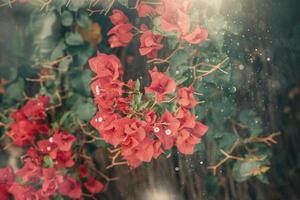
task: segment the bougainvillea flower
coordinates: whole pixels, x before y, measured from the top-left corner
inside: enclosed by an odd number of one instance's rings
[[[127,96],[129,97],[119,98],[117,99],[116,106],[118,110],[124,114],[130,114],[131,111],[130,104],[132,100],[132,96]]]
[[[63,181],[63,177],[58,172],[55,168],[43,168],[42,173],[43,180],[42,187],[42,191],[45,196],[50,196],[54,194],[55,194],[59,187],[59,186]]]
[[[180,125],[179,129],[186,128],[194,128],[196,124],[196,116],[192,114],[189,110],[183,108],[179,108],[178,113],[177,111],[176,118],[180,121]]]
[[[194,88],[192,87],[183,87],[178,90],[178,104],[182,107],[190,109],[194,108],[197,104],[197,102],[194,97]]]
[[[95,116],[94,116],[90,122],[90,123],[101,135],[102,130],[107,129],[109,129],[106,127],[110,127],[111,123],[115,121],[116,120],[121,118],[118,114],[114,114],[105,116],[104,117],[102,112],[97,112]]]
[[[73,154],[72,151],[59,151],[57,152],[55,157],[51,157],[51,158],[56,159],[57,163],[57,167],[60,168],[67,168],[72,167],[75,163],[73,158]]]
[[[18,146],[25,146],[30,144],[34,139],[35,135],[37,132],[37,125],[34,124],[30,121],[26,119],[24,120],[18,121],[10,125],[10,130],[5,134],[7,135],[12,139],[14,144]]]
[[[104,188],[105,187],[104,184],[92,177],[90,177],[87,182],[84,183],[84,185],[91,194],[93,194],[101,192]]]
[[[136,147],[137,150],[135,154],[138,159],[144,162],[150,162],[152,159],[154,155],[154,144],[153,146],[154,141],[152,139],[148,138],[147,137],[144,141],[139,144],[140,145]]]
[[[129,123],[124,127],[124,131],[126,135],[121,147],[122,147],[122,155],[125,157],[133,155],[131,154],[136,154],[136,150],[137,152],[140,147],[141,149],[141,143],[144,143],[145,145],[145,149],[147,145],[145,140],[146,134],[145,127],[145,123],[135,118],[133,119],[132,119],[131,123]],[[151,155],[151,157],[150,160],[152,157]]]
[[[27,155],[31,158],[32,162],[36,163],[40,165],[42,163],[43,157],[44,156],[42,152],[36,149],[37,148],[30,147],[27,151]]]
[[[15,200],[29,200],[33,199],[46,200],[46,198],[44,198],[40,195],[38,194],[36,189],[33,187],[29,185],[22,185],[16,182],[9,188],[9,194],[10,192],[13,196]]]
[[[69,198],[78,199],[82,197],[82,192],[81,185],[72,177],[69,176],[65,177],[63,182],[60,184],[59,188],[59,192],[63,195],[69,197]]]
[[[16,175],[20,177],[25,181],[38,182],[39,179],[42,173],[42,168],[40,166],[35,163],[30,160],[32,159],[26,159],[25,158],[23,167],[16,171]]]
[[[127,23],[122,23],[113,27],[107,34],[107,35],[111,37],[108,40],[111,48],[122,47],[126,46],[129,44],[133,37],[133,33],[131,32],[133,28],[133,27],[131,24]]]
[[[126,23],[128,22],[128,18],[121,10],[117,9],[113,9],[112,12],[113,14],[109,17],[112,23],[112,24],[117,25],[121,23]]]
[[[53,142],[53,138],[48,138],[50,139],[39,140],[37,143],[38,150],[42,153],[45,154],[49,155],[54,158],[55,156],[56,158],[56,154],[58,150],[58,146],[57,144]]]
[[[163,151],[161,147],[162,145],[162,143],[158,140],[159,141],[154,141],[153,144],[154,151],[153,158],[157,159],[161,154],[162,152],[163,154]]]
[[[4,185],[0,184],[0,195],[2,199],[3,200],[9,200],[9,195],[10,197],[8,190],[8,188]]]
[[[141,2],[138,6],[137,8],[137,12],[139,17],[146,17],[155,13],[155,9],[146,3],[145,2]]]
[[[22,110],[24,114],[27,118],[37,120],[46,118],[46,107],[48,106],[50,98],[47,96],[42,95],[35,99],[30,99],[22,108]]]
[[[83,164],[82,163],[79,167],[79,174],[81,178],[86,178],[89,174],[87,168],[88,167]]]
[[[175,138],[176,138],[178,129],[180,125],[180,123],[176,118],[176,117],[171,114],[168,110],[165,110],[165,111],[161,117],[156,124],[156,125],[153,130],[155,135],[156,135],[161,142],[165,150],[171,149],[174,144]]]
[[[109,55],[101,53],[97,53],[97,55],[89,60],[89,65],[91,70],[95,73],[96,73],[96,78],[106,79],[111,80],[116,80],[123,75],[123,69],[120,60],[114,55]]]
[[[126,125],[130,124],[132,121],[132,120],[126,117],[124,118],[117,119],[113,121],[105,127],[104,127],[100,133],[104,140],[108,142],[114,146],[116,146],[120,144],[125,140],[126,136],[125,129]]]
[[[208,31],[209,30],[198,27],[196,27],[193,31],[193,32],[185,36],[184,39],[191,44],[198,44],[208,39]]]
[[[1,168],[0,169],[0,195],[2,191],[3,194],[6,194],[8,189],[13,183],[15,180],[15,175],[11,166],[7,166],[9,167]]]
[[[167,94],[169,94],[175,92],[177,86],[176,82],[169,77],[164,73],[162,72],[158,72],[157,68],[155,67],[153,70],[149,71],[152,81],[150,86],[149,87],[145,87],[145,93],[154,93],[156,97],[156,100],[158,103],[164,101],[166,93]]]
[[[76,141],[76,137],[69,133],[65,131],[60,131],[57,129],[56,129],[53,136],[53,142],[57,144],[59,150],[64,151],[70,151],[73,143]]]
[[[105,80],[107,79],[97,79],[96,80],[92,82],[90,86],[92,91],[95,98],[95,99],[104,92],[104,93],[108,90],[112,93],[117,97],[122,95],[122,88],[124,84],[120,81],[115,80],[109,81]]]
[[[14,120],[15,121],[20,121],[28,118],[24,115],[24,114],[22,110],[23,109],[18,109],[20,110],[17,110],[13,112],[12,112],[11,116]]]
[[[181,1],[175,1],[165,0],[161,0],[161,5],[157,7],[157,12],[161,15],[160,17],[161,27],[164,31],[168,32],[172,32],[173,31],[177,32],[181,35],[185,35],[189,32],[190,28],[190,19],[187,13],[188,6],[187,6]]]
[[[196,122],[196,124],[194,128],[192,129],[182,129],[178,132],[178,136],[176,141],[176,145],[179,151],[180,152],[184,154],[193,154],[194,150],[194,146],[200,142],[200,138],[207,132],[208,128],[208,127],[200,122]]]
[[[149,30],[144,32],[143,33],[140,38],[140,42],[141,46],[140,45],[139,51],[141,55],[145,55],[149,58],[153,58],[157,57],[157,54],[159,50],[163,48],[163,45],[161,44],[161,40],[164,38],[160,35],[156,35],[154,34]]]

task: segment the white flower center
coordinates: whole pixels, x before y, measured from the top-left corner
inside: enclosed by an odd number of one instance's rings
[[[51,147],[49,145],[47,148],[47,151],[50,151],[51,149]]]
[[[103,120],[103,118],[101,117],[97,118],[94,120],[97,122],[102,122]]]
[[[171,133],[172,133],[170,129],[166,129],[168,130],[165,130],[165,134],[167,135],[171,135]]]
[[[157,133],[161,130],[157,127],[154,127],[154,132]]]
[[[96,89],[96,95],[100,95],[100,90],[98,84],[95,89]]]
[[[53,137],[50,137],[49,140],[50,143],[53,143]]]

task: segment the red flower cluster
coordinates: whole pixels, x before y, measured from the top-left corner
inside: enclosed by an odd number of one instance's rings
[[[108,39],[111,48],[113,48],[127,46],[132,39],[133,37],[132,31],[133,27],[128,21],[128,19],[121,10],[114,9],[112,12],[113,14],[110,18],[111,21],[114,26],[107,34],[109,37],[110,35],[109,41]]]
[[[15,200],[24,200],[33,199],[46,200],[59,193],[73,199],[78,199],[82,197],[82,189],[83,185],[91,194],[97,193],[103,190],[104,186],[101,182],[94,179],[85,167],[81,167],[81,170],[72,174],[68,172],[75,170],[70,168],[75,166],[75,155],[72,148],[77,137],[63,130],[56,129],[52,132],[46,122],[47,115],[46,112],[49,101],[49,97],[45,96],[40,96],[35,99],[29,100],[23,107],[12,113],[12,117],[15,121],[9,125],[9,130],[6,134],[11,138],[13,143],[19,146],[26,147],[26,155],[22,157],[23,166],[15,171],[10,167],[0,169],[0,194],[1,200],[8,200],[11,194]],[[81,183],[76,180],[72,175],[81,175],[84,168],[86,172],[83,178],[87,179]]]
[[[49,102],[49,97],[45,96],[39,96],[38,98],[33,100],[29,100],[22,108],[12,113],[12,117],[14,121],[10,126],[10,130],[6,134],[12,139],[14,144],[20,146],[28,146],[34,139],[37,134],[44,134],[48,135],[50,131],[50,127],[42,121],[46,119],[46,108]]]
[[[208,33],[207,29],[202,29],[198,27],[196,27],[190,34],[190,29],[191,25],[190,18],[188,14],[192,6],[192,1],[190,0],[161,0],[161,4],[156,8],[157,13],[160,15],[161,27],[164,31],[168,32],[173,31],[177,32],[180,34],[180,38],[184,39],[188,42],[192,44],[197,44],[205,40],[207,40],[208,34]]]
[[[146,107],[139,111],[132,105],[135,100],[136,92],[134,88],[135,83],[132,80],[125,84],[122,80],[123,70],[119,60],[113,55],[109,55],[98,53],[97,56],[89,60],[90,67],[96,74],[94,80],[91,84],[95,102],[99,110],[91,121],[91,125],[96,129],[106,142],[116,147],[121,147],[121,154],[131,167],[137,167],[143,162],[150,162],[153,158],[156,159],[165,150],[171,149],[175,144],[179,151],[185,154],[192,154],[194,150],[194,146],[199,143],[201,138],[207,130],[208,127],[197,121],[195,116],[188,110],[197,105],[193,95],[193,88],[180,88],[178,91],[178,112],[170,113],[167,109],[159,116],[152,106]],[[155,93],[155,98],[154,102],[158,103],[163,101],[167,95],[176,93],[177,83],[164,73],[154,68],[150,73],[152,80],[151,86],[145,88],[145,93]],[[104,75],[98,72],[103,72],[107,71],[111,72]]]
[[[143,33],[140,38],[140,45],[139,51],[141,55],[145,55],[149,58],[156,58],[157,56],[158,50],[162,49],[164,45],[160,44],[163,38],[161,35],[156,35],[151,32],[147,27],[146,25],[142,25],[141,28],[141,29]]]
[[[141,2],[137,8],[137,12],[139,17],[145,17],[151,15],[158,15],[160,18],[161,27],[163,31],[168,32],[175,32],[179,33],[181,39],[185,40],[191,44],[198,44],[208,39],[208,33],[207,29],[197,27],[192,31],[190,32],[191,27],[191,23],[190,18],[188,14],[191,9],[192,5],[192,0],[160,0],[156,7],[152,7],[145,2]]]

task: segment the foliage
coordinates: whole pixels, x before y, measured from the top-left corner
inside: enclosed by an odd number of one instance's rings
[[[114,27],[105,15],[111,16],[114,8],[122,9],[127,15],[130,23],[134,24],[134,37],[141,34],[140,22],[134,22],[135,11],[136,5],[130,1],[123,0],[115,1],[58,1],[54,0],[45,2],[31,1],[25,5],[15,4],[18,13],[22,6],[28,8],[30,15],[23,34],[14,33],[12,41],[7,41],[7,52],[3,52],[1,58],[0,69],[1,117],[1,136],[6,132],[11,121],[11,109],[18,109],[24,104],[27,97],[33,98],[39,95],[48,95],[52,105],[64,105],[53,108],[48,120],[52,129],[59,127],[71,133],[80,133],[83,140],[87,142],[87,154],[91,156],[97,148],[113,147],[102,140],[95,129],[87,125],[93,117],[97,110],[90,90],[90,84],[92,80],[92,73],[88,68],[87,61],[98,52],[121,55],[119,48],[114,48],[107,35],[107,27]],[[232,23],[241,10],[241,5],[237,0],[226,6],[237,11],[232,16],[228,16],[210,5],[200,1],[193,3],[201,5],[201,9],[196,5],[189,14],[193,30],[199,24],[209,30],[209,40],[193,46],[188,42],[178,42],[178,32],[170,32],[163,30],[160,17],[149,15],[145,21],[151,32],[164,36],[162,43],[165,49],[159,50],[157,56],[148,59],[143,65],[146,72],[155,65],[160,71],[164,71],[182,87],[194,85],[197,105],[192,112],[209,127],[205,140],[217,144],[214,150],[197,143],[196,152],[203,155],[207,152],[213,154],[216,159],[212,162],[207,161],[209,167],[215,175],[227,160],[232,170],[232,177],[238,182],[242,182],[254,177],[265,183],[269,182],[265,173],[270,169],[270,152],[268,147],[277,141],[273,140],[278,133],[266,135],[262,122],[255,109],[240,104],[236,100],[242,89],[243,81],[240,71],[245,69],[245,55],[242,49],[244,40],[241,36],[242,23]],[[135,95],[130,105],[133,110],[141,111],[145,108],[153,108],[155,101],[153,95],[145,96],[143,92],[144,82],[135,79]],[[155,104],[155,110],[160,116],[165,109],[171,110],[175,109],[168,103]],[[42,161],[46,167],[53,167],[53,161],[49,156],[45,156]],[[110,178],[98,176],[109,183]],[[130,67],[130,63],[125,63],[125,71]],[[121,47],[127,48],[128,43],[122,43]],[[11,1],[2,2],[10,6]],[[171,149],[174,154],[177,149]],[[156,1],[151,1],[155,6]],[[216,182],[212,187],[217,187]],[[169,100],[174,96],[168,96]]]

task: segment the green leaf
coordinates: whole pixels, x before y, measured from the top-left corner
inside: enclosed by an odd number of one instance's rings
[[[255,111],[251,110],[242,110],[239,115],[239,121],[246,125],[249,130],[251,135],[260,135],[258,134],[262,133],[262,123],[261,118],[258,117]]]
[[[43,162],[44,160],[44,165],[47,167],[52,168],[54,165],[52,158],[50,156],[46,155],[45,157],[44,155]]]
[[[69,64],[70,65],[72,61],[72,57],[68,57],[68,58],[62,60],[59,64],[59,69],[63,72],[67,72],[69,68]]]
[[[89,70],[80,71],[78,70],[73,70],[69,75],[70,80],[70,84],[71,88],[72,89],[80,94],[81,94],[88,97],[91,96],[90,84],[92,77],[92,72]]]
[[[217,145],[218,143],[218,149],[224,149],[225,151],[230,149],[231,147],[238,138],[237,137],[235,134],[227,132],[223,132],[223,133],[220,131],[222,134],[222,135],[218,140]],[[215,135],[217,135],[216,133]]]
[[[24,84],[24,80],[22,79],[18,79],[17,81],[13,83],[8,85],[6,89],[5,98],[5,102],[9,103],[23,99]]]
[[[260,174],[255,177],[263,183],[268,184],[270,183],[268,178],[266,174]]]
[[[88,12],[80,12],[76,20],[79,26],[83,28],[88,28],[91,22],[87,13]]]
[[[110,145],[108,143],[102,140],[97,140],[91,144],[95,145],[94,146],[98,148],[103,147],[107,147]]]
[[[63,56],[64,55],[64,51],[66,47],[66,46],[63,39],[61,39],[58,43],[54,50],[53,51],[50,57],[50,60],[55,60]]]
[[[72,108],[72,112],[73,110],[76,116],[81,120],[87,122],[91,120],[95,113],[96,113],[97,109],[93,102],[93,99],[91,98],[78,98],[78,100],[74,105]]]
[[[12,81],[16,79],[18,75],[17,70],[17,68],[13,66],[3,65],[1,65],[0,68],[0,78],[6,79],[7,80]]]
[[[73,16],[71,12],[66,10],[62,13],[61,17],[61,21],[62,25],[67,26],[71,26],[73,22]]]
[[[257,161],[248,157],[246,160],[236,161],[233,167],[232,174],[234,179],[238,182],[242,182],[247,180],[253,176],[259,176],[262,180],[264,178],[260,176],[258,175],[261,175],[267,171],[268,171],[269,167],[263,165],[267,162],[265,161]]]
[[[70,45],[80,45],[84,42],[82,37],[81,36],[78,32],[68,32],[66,35],[66,43]]]
[[[75,12],[79,10],[79,9],[84,7],[86,2],[81,0],[72,0],[69,5],[68,8],[70,10]]]
[[[118,0],[119,3],[124,6],[128,8],[129,6],[129,1],[127,0]]]

